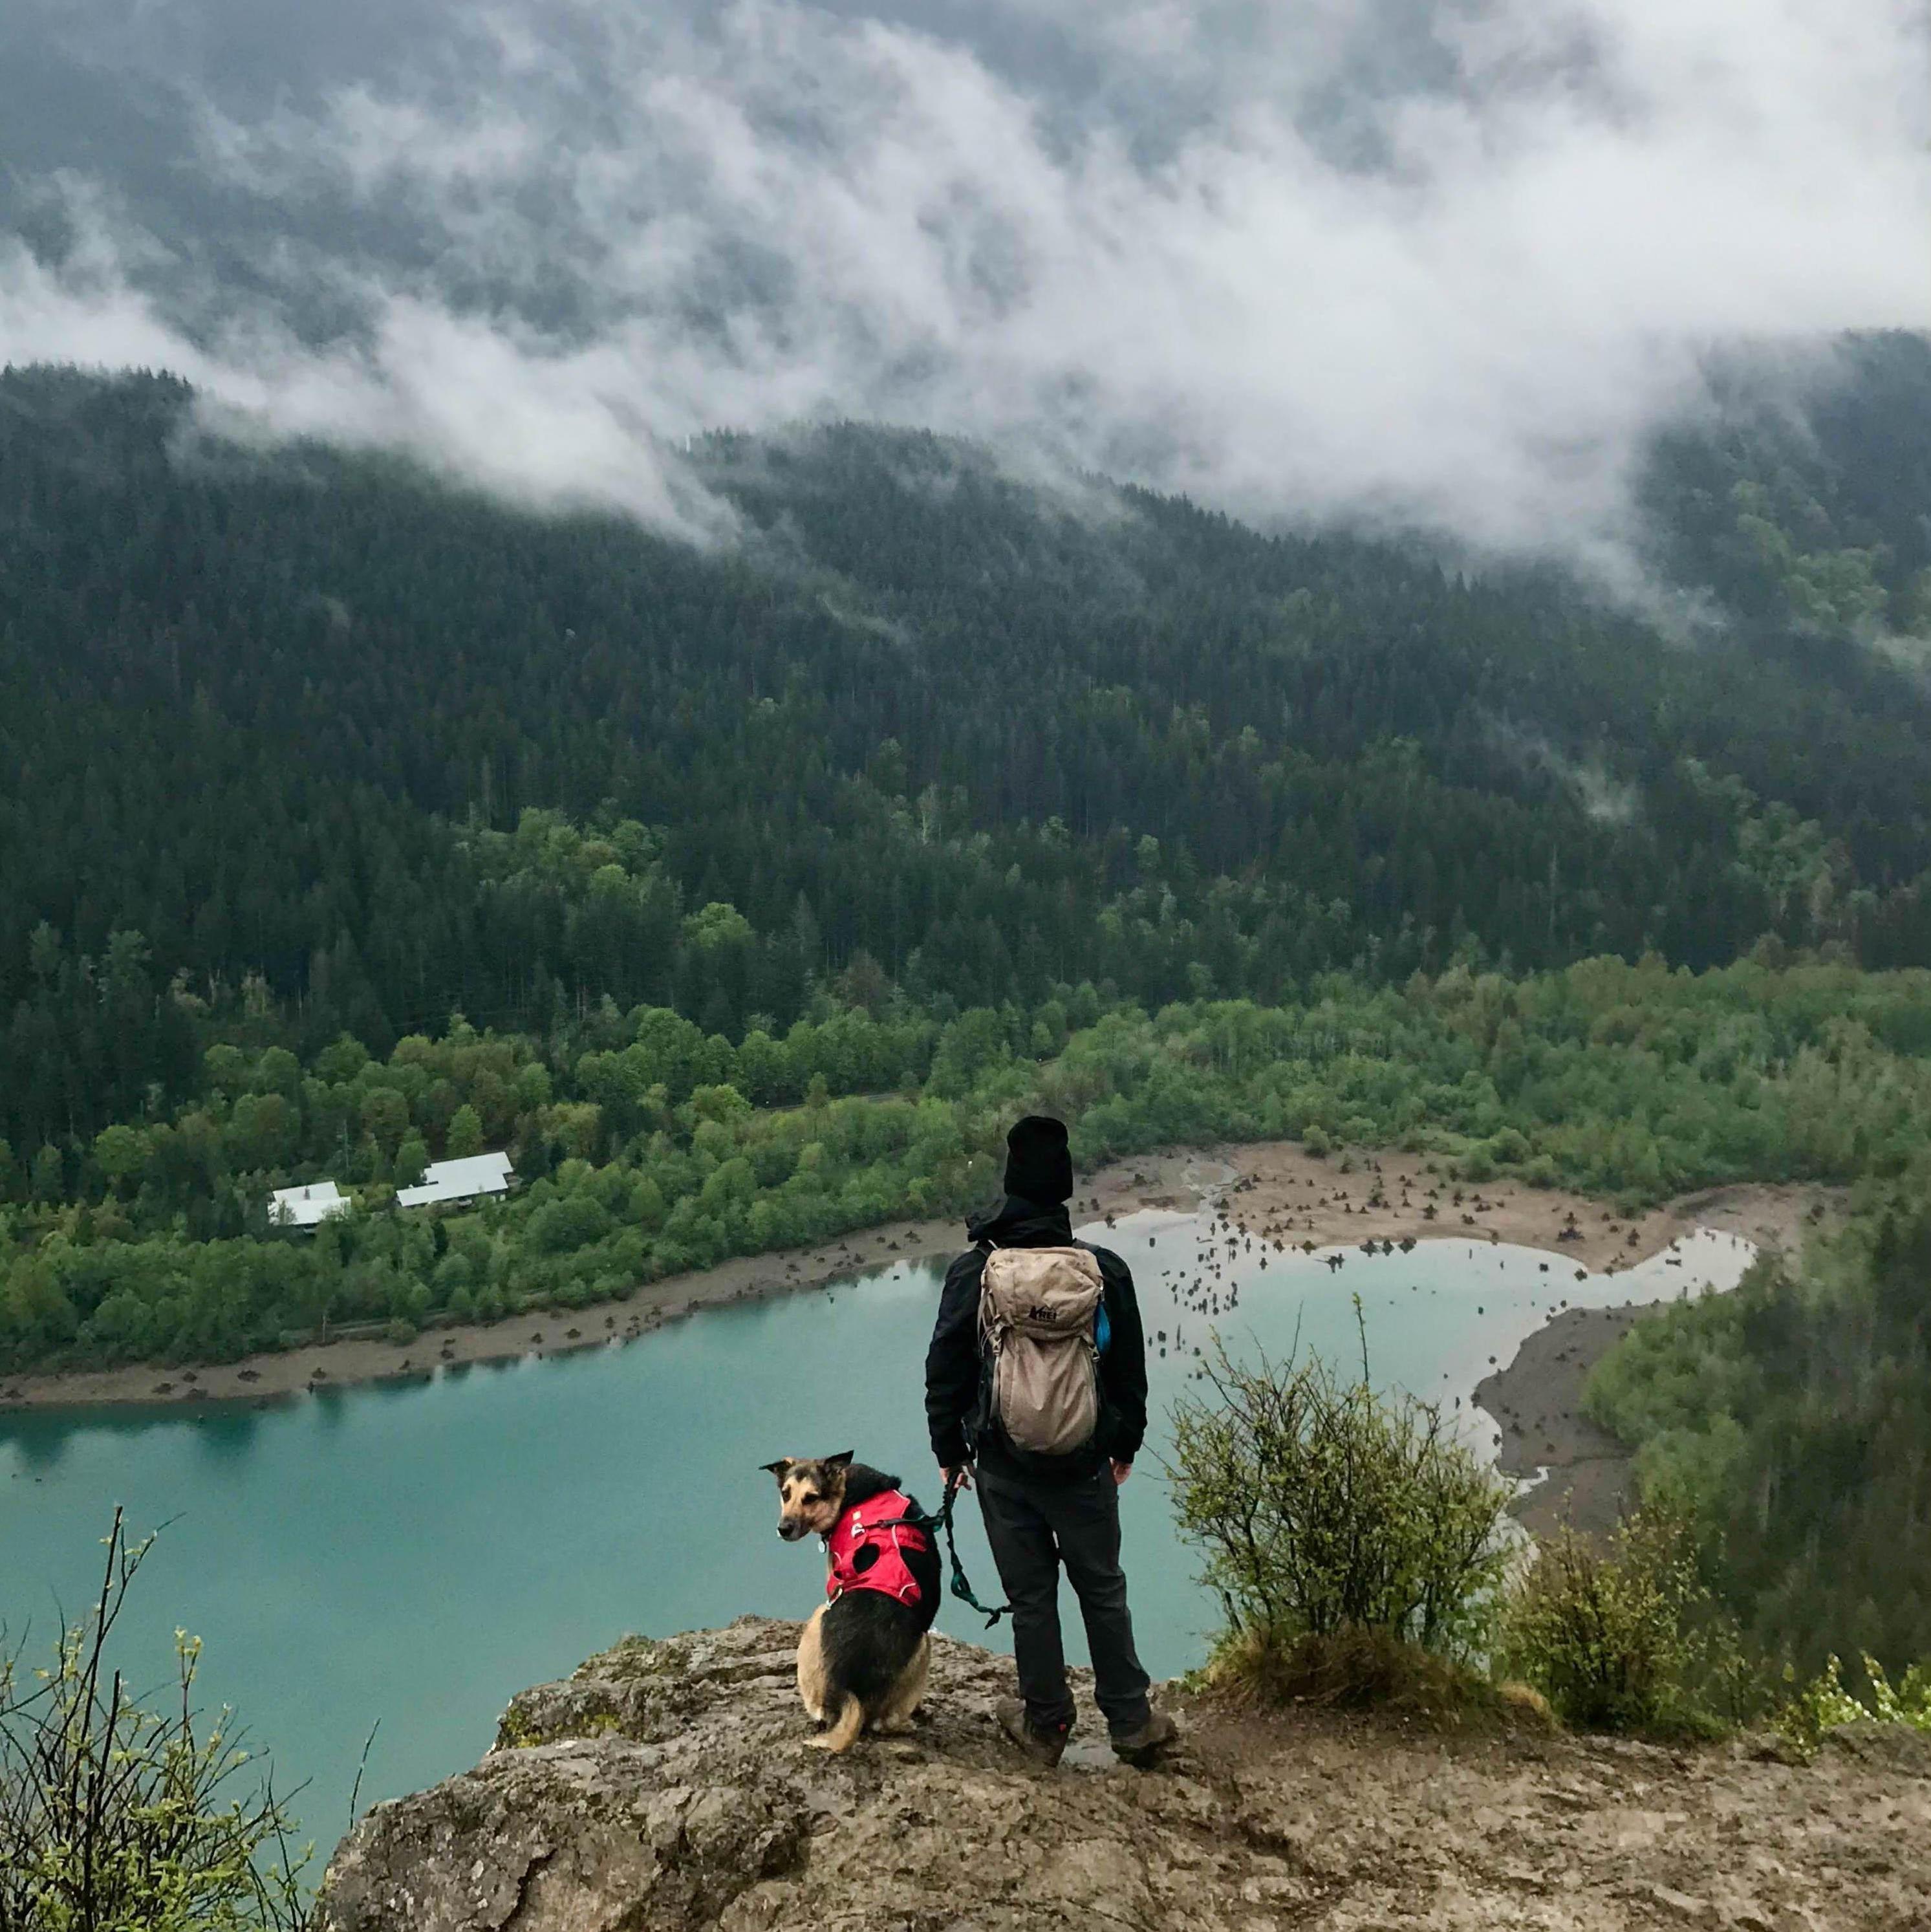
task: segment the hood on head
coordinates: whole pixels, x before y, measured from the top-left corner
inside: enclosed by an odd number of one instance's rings
[[[994,1206],[968,1216],[966,1226],[968,1238],[975,1244],[985,1240],[1001,1246],[1058,1246],[1068,1244],[1072,1238],[1069,1212],[1065,1203],[1047,1204],[1009,1194]]]

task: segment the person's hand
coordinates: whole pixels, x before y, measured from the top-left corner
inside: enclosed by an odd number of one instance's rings
[[[941,1466],[942,1475],[947,1486],[967,1491],[973,1487],[971,1467],[968,1462],[954,1466]]]
[[[1132,1473],[1132,1464],[1115,1459],[1111,1461],[1111,1467],[1116,1486],[1123,1485]]]

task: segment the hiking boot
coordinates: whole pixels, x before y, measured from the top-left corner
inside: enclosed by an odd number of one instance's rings
[[[996,1720],[1004,1734],[1028,1757],[1045,1768],[1055,1768],[1063,1755],[1071,1727],[1070,1721],[1056,1730],[1039,1726],[1029,1716],[1022,1702],[1017,1699],[1000,1700],[995,1708]]]
[[[1110,1744],[1117,1756],[1135,1767],[1147,1768],[1156,1762],[1165,1749],[1174,1743],[1178,1735],[1177,1726],[1170,1714],[1151,1708],[1147,1722],[1130,1731],[1111,1732]]]

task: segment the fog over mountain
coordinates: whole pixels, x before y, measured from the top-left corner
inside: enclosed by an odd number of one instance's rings
[[[881,418],[982,435],[1033,464],[1103,466],[1267,519],[1422,522],[1482,548],[1561,549],[1612,577],[1622,570],[1631,467],[1649,427],[1700,404],[1712,350],[1768,340],[1802,366],[1837,330],[1931,325],[1931,14],[1918,0],[1320,0],[1302,7],[976,0],[972,4],[628,6],[604,0],[10,0],[0,73],[0,357],[167,365],[277,428],[403,447],[487,486],[537,502],[598,501],[700,535],[729,520],[679,464],[688,434],[832,415]]]

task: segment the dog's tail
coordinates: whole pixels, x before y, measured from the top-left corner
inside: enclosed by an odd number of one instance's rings
[[[835,1754],[847,1751],[858,1739],[866,1720],[865,1706],[856,1696],[846,1693],[842,1707],[829,1730],[814,1741],[820,1748]]]

